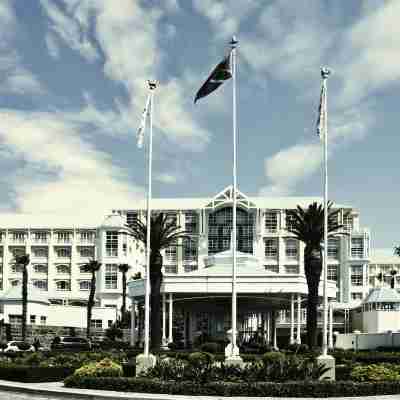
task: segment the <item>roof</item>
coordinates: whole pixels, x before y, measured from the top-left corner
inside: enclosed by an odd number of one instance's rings
[[[395,255],[394,256],[394,252],[393,248],[382,248],[378,249],[371,249],[370,254],[370,264],[400,264],[400,257]]]
[[[106,217],[103,222],[102,221],[101,227],[123,228],[126,228],[126,219],[119,214],[114,213],[107,216]]]
[[[28,284],[28,291],[27,289],[28,297],[28,302],[34,302],[41,303],[50,304],[47,293],[38,289],[34,286],[32,284]],[[22,301],[22,290],[21,285],[17,285],[19,286],[14,286],[10,288],[2,294],[0,296],[0,301]]]
[[[72,216],[68,215],[44,214],[0,214],[0,228],[17,229],[25,229],[29,228],[38,229],[66,229],[81,228],[94,229],[98,227],[102,220],[103,215],[95,216],[77,212],[78,213]]]
[[[394,289],[384,287],[380,288],[373,288],[363,302],[363,304],[372,303],[400,303],[400,294]]]

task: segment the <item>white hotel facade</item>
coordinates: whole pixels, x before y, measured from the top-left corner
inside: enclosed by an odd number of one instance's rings
[[[12,262],[16,252],[28,252],[32,259],[29,267],[30,297],[28,317],[32,324],[85,327],[86,305],[90,287],[90,275],[83,271],[83,265],[91,259],[96,259],[103,264],[97,275],[96,307],[92,323],[95,327],[107,328],[117,317],[122,301],[122,277],[117,264],[128,263],[131,267],[128,278],[139,272],[144,275],[144,247],[129,236],[126,225],[137,219],[145,220],[146,210],[144,202],[129,210],[115,210],[101,222],[83,223],[84,217],[74,222],[69,218],[11,215],[0,216],[0,317],[6,322],[17,322],[20,314],[18,302],[15,298],[23,275]],[[305,324],[304,302],[307,294],[303,260],[304,245],[296,240],[287,230],[289,221],[284,210],[308,205],[315,201],[321,204],[322,198],[295,197],[275,198],[249,197],[238,191],[237,196],[238,306],[240,338],[244,338],[256,330],[261,330],[272,343],[281,335],[288,337],[291,342],[300,341]],[[192,341],[201,332],[214,336],[223,336],[230,325],[231,255],[230,245],[232,224],[232,189],[228,187],[219,193],[208,198],[152,199],[153,212],[165,212],[182,228],[193,232],[195,239],[172,246],[164,251],[164,278],[162,288],[164,313],[163,334],[165,342],[174,340],[175,329],[170,321],[177,311],[183,319],[184,341]],[[348,235],[329,239],[328,256],[328,292],[330,304],[330,337],[333,330],[343,331],[350,330],[349,310],[359,303],[377,283],[375,276],[382,270],[386,275],[400,266],[392,256],[390,269],[387,259],[380,262],[379,257],[371,264],[370,231],[361,226],[359,212],[349,205],[334,204],[334,208],[339,209],[339,219]],[[143,302],[143,279],[128,282],[129,299],[136,305]],[[385,277],[384,285],[390,281]]]

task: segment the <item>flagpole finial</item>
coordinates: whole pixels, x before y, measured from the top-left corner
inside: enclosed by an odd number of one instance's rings
[[[233,35],[230,42],[228,43],[230,44],[232,49],[235,49],[237,47],[238,41],[235,35]]]
[[[327,67],[321,67],[321,75],[322,79],[326,79],[332,74],[332,70]]]
[[[148,80],[147,83],[148,81],[148,85],[150,90],[154,90],[156,89],[158,85],[158,81],[156,80]]]

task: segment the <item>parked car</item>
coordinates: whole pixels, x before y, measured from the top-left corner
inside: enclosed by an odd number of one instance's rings
[[[31,351],[35,351],[34,347],[30,344],[26,342],[20,341],[11,341],[7,343],[7,347],[4,350],[4,352],[14,352]]]
[[[114,343],[106,336],[93,336],[91,339],[91,344],[93,349],[99,349],[112,343]]]
[[[82,337],[68,336],[56,336],[53,340],[51,344],[51,350],[55,350],[76,351],[87,351],[91,349],[91,343],[87,339]]]

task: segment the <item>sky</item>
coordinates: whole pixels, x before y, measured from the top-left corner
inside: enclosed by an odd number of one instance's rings
[[[400,65],[400,2],[376,0],[344,2],[321,0],[223,0],[38,0],[34,1],[0,0],[0,212],[76,215],[103,214],[114,208],[135,208],[135,203],[146,195],[146,151],[137,148],[135,137],[148,91],[146,79],[159,79],[154,102],[153,196],[158,197],[212,197],[232,182],[232,81],[227,81],[213,94],[193,104],[194,95],[214,67],[228,52],[231,35],[237,35],[238,188],[248,196],[322,196],[322,146],[315,130],[321,82],[320,67],[326,65],[334,71],[328,82],[329,163],[329,197],[336,202],[353,206],[360,212],[361,225],[371,229],[372,247],[393,247],[398,241],[400,190],[396,182],[400,141],[397,118]]]

